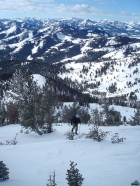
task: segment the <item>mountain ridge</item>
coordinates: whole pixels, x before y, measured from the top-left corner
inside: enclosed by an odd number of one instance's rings
[[[71,87],[77,89],[83,93],[87,93],[91,96],[95,96],[95,92],[105,93],[107,97],[126,96],[125,98],[131,102],[140,100],[140,82],[139,78],[140,70],[140,23],[126,23],[115,21],[95,21],[72,18],[74,19],[52,19],[40,20],[32,18],[26,18],[24,19],[0,19],[0,73],[8,71],[8,68],[13,70],[21,67],[22,61],[25,65],[26,61],[28,64],[32,63],[31,68],[40,73],[39,64],[43,69],[43,64],[48,63],[53,63],[54,67],[60,64],[59,68],[56,70],[58,78]],[[33,65],[34,60],[36,63],[34,68]]]

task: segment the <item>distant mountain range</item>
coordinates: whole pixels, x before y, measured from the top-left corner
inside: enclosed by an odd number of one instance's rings
[[[25,62],[32,63],[32,68],[34,64],[39,69],[38,67],[48,63],[53,63],[53,69],[57,66],[57,70],[55,72],[59,78],[69,86],[74,88],[75,87],[80,91],[87,93],[93,96],[99,92],[109,97],[114,97],[119,96],[122,100],[124,95],[126,100],[140,100],[140,23],[130,23],[106,20],[104,21],[93,21],[74,18],[68,19],[47,19],[41,20],[32,18],[27,18],[23,19],[0,19],[0,74],[8,72],[8,68],[14,70]]]
[[[73,58],[78,61],[94,61],[111,51],[110,50],[110,46],[112,51],[121,47],[125,46],[126,50],[128,51],[127,47],[134,43],[138,43],[140,40],[140,24],[132,23],[126,23],[111,21],[96,21],[77,19],[51,19],[43,20],[31,19],[27,18],[22,20],[20,19],[0,19],[0,60],[37,60],[49,62],[59,62],[65,60],[69,58]],[[82,55],[77,58],[77,55]]]

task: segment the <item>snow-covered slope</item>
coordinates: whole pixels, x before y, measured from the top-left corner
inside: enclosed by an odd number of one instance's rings
[[[67,82],[72,82],[78,86],[81,91],[88,93],[92,96],[99,96],[99,92],[105,93],[107,97],[113,97],[126,95],[127,100],[131,101],[140,100],[140,59],[128,57],[124,57],[122,53],[122,51],[118,51],[115,55],[110,58],[113,60],[107,60],[105,55],[102,63],[102,61],[94,63],[86,62],[84,63],[70,62],[66,64],[63,64],[62,69],[65,69],[64,70],[60,72],[59,76]]]
[[[56,175],[55,180],[58,185],[67,185],[66,174],[68,169],[70,169],[70,160],[77,164],[76,168],[78,168],[84,179],[83,185],[86,186],[92,185],[103,186],[118,186],[129,185],[136,180],[140,180],[140,153],[139,148],[140,140],[139,135],[140,131],[140,127],[138,126],[100,127],[104,131],[112,131],[111,134],[104,141],[98,142],[91,139],[81,138],[80,137],[82,133],[88,133],[92,125],[81,125],[79,129],[79,134],[76,139],[72,141],[67,139],[64,134],[70,130],[71,126],[67,124],[62,124],[53,126],[56,131],[50,134],[46,134],[41,136],[33,133],[28,134],[20,133],[21,126],[17,124],[13,125],[4,126],[0,128],[1,135],[0,142],[5,143],[6,140],[12,140],[18,132],[17,139],[18,143],[15,145],[4,145],[0,146],[0,158],[6,165],[9,169],[9,180],[0,182],[1,186],[25,186],[32,185],[36,186],[41,185],[45,185],[48,183],[49,175],[52,175],[54,170]],[[111,138],[114,133],[118,133],[120,138],[121,137],[127,138],[124,142],[115,144],[111,143]]]

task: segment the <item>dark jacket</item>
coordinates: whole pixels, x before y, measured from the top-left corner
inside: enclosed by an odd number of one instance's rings
[[[78,118],[74,115],[71,120],[71,124],[74,124],[72,123],[76,124],[81,123],[80,118]]]

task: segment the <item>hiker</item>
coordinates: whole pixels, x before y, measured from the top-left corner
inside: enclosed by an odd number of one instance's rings
[[[73,115],[73,116],[71,120],[71,125],[73,125],[73,127],[71,131],[73,132],[75,128],[75,134],[77,134],[78,128],[78,123],[81,123],[80,118],[78,114],[77,114]]]

